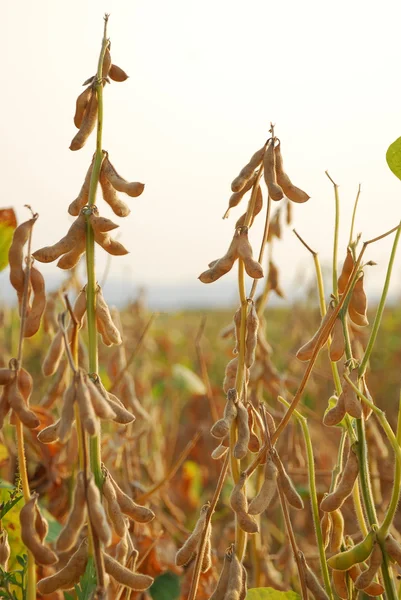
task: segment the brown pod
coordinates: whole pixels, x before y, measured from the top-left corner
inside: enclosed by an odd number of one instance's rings
[[[302,361],[309,361],[312,357],[319,337],[321,333],[325,327],[333,313],[334,308],[330,302],[326,312],[326,313],[322,319],[320,325],[318,329],[312,338],[305,344],[300,348],[296,354],[297,358]],[[321,341],[321,345],[320,349],[324,346],[331,332],[331,328],[324,336]]]
[[[253,251],[248,239],[248,231],[242,230],[239,235],[237,249],[238,254],[241,258],[243,260],[245,269],[248,275],[253,278],[258,279],[263,277],[263,269],[259,263],[253,259]]]
[[[350,302],[350,306],[358,313],[366,317],[367,307],[367,298],[364,289],[363,285],[364,277],[363,272],[355,284],[351,297]]]
[[[76,108],[74,116],[74,125],[79,129],[81,126],[85,111],[92,96],[93,92],[93,87],[89,86],[77,97],[76,104]]]
[[[399,542],[390,534],[386,537],[385,544],[385,550],[393,560],[397,562],[397,563],[401,568],[401,546]]]
[[[262,162],[265,151],[265,146],[254,153],[250,160],[241,170],[238,176],[232,181],[231,186],[231,190],[234,192],[240,192],[244,187],[247,183],[253,174],[255,170]]]
[[[230,503],[233,510],[236,514],[238,524],[242,530],[250,534],[257,533],[259,532],[259,527],[254,517],[248,514],[248,502],[245,493],[243,489],[246,481],[246,472],[243,472],[233,489],[230,498]]]
[[[336,362],[340,360],[344,354],[345,350],[345,340],[342,322],[340,318],[337,318],[334,324],[332,334],[332,338],[330,346],[329,355],[331,361]]]
[[[111,61],[111,56],[109,46],[107,46],[104,54],[102,68],[102,77],[103,79],[107,77],[109,73],[111,66],[112,62]]]
[[[305,582],[307,587],[313,596],[315,600],[329,600],[329,597],[324,590],[314,572],[310,568],[307,564],[304,556],[302,552],[299,552],[299,554],[303,568],[305,577]]]
[[[352,492],[353,487],[359,472],[359,466],[358,459],[354,451],[351,446],[348,456],[347,461],[343,470],[341,478],[336,490],[326,496],[322,501],[320,505],[321,510],[328,512],[332,512],[341,507],[344,502]]]
[[[32,337],[39,329],[42,316],[46,306],[45,282],[41,273],[33,266],[31,266],[30,275],[31,285],[32,283],[33,297],[32,304],[26,318],[24,332],[24,337],[27,338]]]
[[[332,576],[333,586],[336,593],[342,600],[348,600],[348,594],[347,575],[347,571],[332,570]],[[327,514],[329,513],[324,513]]]
[[[113,420],[116,415],[110,404],[104,397],[90,378],[91,377],[85,377],[85,383],[89,392],[91,401],[95,414],[101,419],[109,419]]]
[[[275,201],[281,200],[284,196],[283,190],[277,182],[276,173],[276,155],[274,149],[274,139],[270,139],[267,145],[263,160],[264,168],[264,177],[270,198]]]
[[[115,395],[107,392],[107,398],[108,402],[115,414],[115,416],[113,419],[114,422],[125,425],[133,422],[137,418],[132,413],[125,409],[123,405]]]
[[[58,433],[60,422],[60,418],[57,421],[41,430],[37,435],[37,438],[41,443],[48,444],[55,442],[59,439]]]
[[[66,589],[73,588],[75,584],[79,582],[81,576],[84,574],[88,558],[88,540],[84,539],[77,550],[69,560],[65,567],[56,573],[39,581],[37,584],[37,588],[40,593],[44,595],[53,593],[60,589]]]
[[[214,423],[212,427],[210,432],[214,437],[219,439],[224,438],[229,434],[229,430],[237,415],[237,409],[235,399],[231,395],[227,397],[227,401],[225,406],[223,418]]]
[[[101,322],[109,340],[114,344],[118,345],[122,343],[122,341],[120,333],[113,321],[107,304],[104,298],[101,287],[98,286],[96,298],[96,321]]]
[[[139,591],[143,591],[149,588],[153,584],[154,579],[148,575],[136,573],[121,565],[117,561],[107,554],[103,554],[105,571],[114,578],[117,582],[134,590]]]
[[[383,560],[383,555],[379,543],[375,542],[372,552],[369,559],[369,567],[360,574],[355,582],[355,587],[360,590],[365,590],[372,582],[382,564]]]
[[[250,368],[255,360],[256,349],[258,336],[259,319],[257,313],[254,302],[249,310],[246,321],[246,330],[245,353],[245,367]]]
[[[223,391],[226,393],[231,389],[235,388],[236,377],[238,366],[238,358],[233,358],[226,366],[225,373],[225,377],[223,383]]]
[[[104,173],[108,180],[115,190],[124,193],[131,197],[136,197],[140,196],[143,192],[145,187],[143,183],[137,182],[129,182],[119,175],[106,155],[102,169]]]
[[[8,397],[10,384],[7,384],[4,388],[0,396],[0,430],[3,428],[4,422],[11,408],[9,402]]]
[[[76,382],[74,378],[65,392],[63,396],[63,402],[58,430],[58,434],[60,442],[63,443],[70,437],[73,423],[75,418],[74,406],[76,398]]]
[[[240,600],[243,587],[243,577],[244,577],[242,564],[239,560],[235,552],[233,552],[229,570],[228,580],[226,593],[223,600]]]
[[[15,375],[15,371],[13,369],[5,368],[1,368],[0,371],[0,385],[6,385],[10,383],[13,379]]]
[[[95,127],[97,119],[98,105],[98,100],[96,90],[92,94],[90,99],[85,110],[79,130],[73,139],[70,145],[70,150],[75,151],[81,149],[85,144],[89,136]]]
[[[51,565],[57,562],[57,557],[52,550],[43,544],[35,528],[36,514],[38,494],[34,493],[29,500],[20,511],[21,534],[21,538],[26,547],[31,551],[34,556],[36,563],[43,565]]]
[[[116,491],[111,481],[110,476],[106,473],[103,483],[102,492],[107,501],[107,513],[112,524],[115,532],[120,538],[124,537],[127,531],[127,524],[117,499]]]
[[[10,280],[11,284],[17,292],[20,298],[23,295],[25,275],[23,267],[23,250],[25,245],[29,238],[31,231],[36,219],[33,218],[22,223],[14,230],[13,237],[8,254],[8,258],[10,269]]]
[[[128,254],[129,252],[121,243],[111,238],[109,234],[100,232],[98,231],[94,231],[94,236],[95,240],[105,251],[114,256],[120,256]]]
[[[155,515],[153,511],[147,507],[140,505],[136,504],[118,485],[116,481],[109,474],[110,480],[114,488],[116,495],[117,501],[123,513],[136,522],[141,523],[148,523],[154,519]]]
[[[224,600],[227,588],[228,583],[231,564],[233,558],[234,550],[232,544],[226,551],[224,558],[223,566],[215,589],[209,600]]]
[[[57,265],[60,269],[67,270],[74,268],[79,262],[86,250],[85,243],[85,239],[81,239],[74,248],[65,254],[58,260]]]
[[[353,307],[350,303],[348,306],[348,315],[352,322],[361,327],[363,327],[369,325],[369,322],[366,316],[366,315],[358,313]]]
[[[72,503],[70,512],[62,530],[59,535],[56,544],[57,552],[70,550],[76,543],[81,530],[86,520],[86,505],[84,472],[80,471],[77,475]]]
[[[79,409],[80,416],[83,427],[90,436],[96,435],[98,432],[98,421],[91,401],[91,397],[87,386],[84,380],[84,376],[81,371],[77,379],[76,399]]]
[[[238,234],[235,233],[228,249],[225,255],[221,258],[214,262],[213,266],[204,272],[199,276],[199,280],[204,283],[211,283],[217,280],[225,274],[229,272],[233,266],[238,257],[238,253],[237,249],[239,238]]]
[[[261,211],[263,207],[263,197],[261,188],[258,184],[255,202],[251,217],[249,224],[249,229],[253,223],[255,218]],[[235,225],[235,229],[241,228],[245,225],[246,213],[244,213],[237,221]],[[248,207],[250,206],[251,198],[248,202]]]
[[[245,458],[248,450],[248,446],[250,438],[250,432],[248,420],[248,413],[243,403],[239,401],[236,407],[237,411],[237,422],[238,438],[236,443],[234,447],[233,453],[234,457],[238,460]]]
[[[106,233],[111,231],[119,227],[119,226],[109,219],[104,217],[98,216],[93,211],[89,218],[91,224],[94,231],[100,233]]]
[[[201,509],[199,517],[192,532],[183,545],[177,552],[175,558],[175,562],[177,566],[184,566],[192,559],[196,552],[206,524],[206,520],[209,508],[209,504],[205,504]]]
[[[320,522],[321,531],[322,533],[322,537],[325,550],[327,548],[329,544],[332,527],[331,513],[324,513]]]
[[[126,80],[129,76],[121,68],[114,64],[112,64],[109,71],[109,77],[114,81],[118,82],[122,82]]]
[[[16,413],[23,424],[30,429],[35,429],[40,425],[40,421],[36,415],[28,407],[28,400],[31,392],[27,395],[23,393],[21,383],[24,376],[21,372],[22,368],[17,374],[16,378],[11,382],[7,398],[10,406]],[[25,375],[29,375],[31,382],[31,390],[32,388],[32,379],[29,374],[25,371]]]
[[[229,214],[230,209],[238,205],[244,196],[253,186],[255,182],[257,177],[255,172],[246,182],[241,190],[232,194],[229,200],[229,205],[223,217],[223,218],[227,218]]]
[[[344,518],[340,509],[336,509],[330,513],[331,520],[332,524],[332,530],[330,542],[330,550],[333,554],[340,553],[343,542],[344,530]],[[324,514],[329,514],[328,512]]]
[[[33,257],[40,262],[48,263],[54,261],[62,255],[72,250],[86,238],[86,221],[84,215],[79,215],[72,224],[67,233],[61,240],[52,246],[44,247],[34,252]]]
[[[85,177],[84,182],[78,195],[76,199],[70,204],[68,209],[68,213],[73,216],[78,216],[82,208],[87,205],[89,198],[90,184],[93,168],[94,160],[93,158]]]
[[[211,536],[212,528],[210,523],[209,523],[206,535],[205,540],[204,552],[202,561],[201,570],[202,573],[206,573],[210,569],[212,565],[212,555],[211,540]]]
[[[102,191],[103,198],[109,205],[117,216],[124,217],[128,216],[131,212],[127,204],[120,199],[117,195],[116,191],[107,178],[103,170],[101,168],[99,179],[99,181]]]
[[[361,403],[358,398],[356,393],[349,383],[344,379],[343,386],[344,406],[347,413],[351,416],[358,419],[362,418],[362,408]],[[355,368],[350,372],[349,377],[352,382],[356,385],[358,385],[358,368]]]
[[[343,294],[345,290],[346,286],[348,282],[354,266],[354,262],[351,251],[348,247],[347,249],[347,253],[342,269],[340,276],[338,279],[338,293]]]
[[[277,487],[277,482],[278,470],[272,459],[270,454],[266,460],[264,474],[265,479],[257,495],[254,497],[249,506],[248,514],[253,515],[260,514],[268,508],[275,494]]]
[[[211,454],[211,458],[214,460],[218,460],[223,457],[227,453],[228,449],[228,447],[223,445],[222,442],[220,445],[215,448]]]
[[[280,484],[288,502],[290,505],[299,510],[304,508],[304,504],[302,498],[296,490],[293,483],[286,471],[283,464],[277,454],[273,458],[277,467]]]
[[[279,273],[278,269],[271,259],[269,262],[268,283],[269,289],[275,292],[279,297],[284,298],[285,295],[279,283]]]
[[[336,399],[336,405],[325,413],[323,420],[324,425],[328,426],[332,426],[337,425],[341,422],[344,417],[346,413],[344,402],[344,395],[342,392],[339,397],[334,396],[330,397]]]
[[[282,157],[281,152],[281,144],[279,141],[274,149],[275,161],[275,168],[277,180],[277,183],[282,189],[287,198],[292,201],[298,203],[303,203],[307,201],[310,197],[304,191],[293,185],[290,179],[284,170]]]
[[[101,496],[92,474],[91,474],[87,481],[87,505],[91,526],[95,531],[100,541],[106,546],[110,545],[112,536],[105,512],[101,502]]]
[[[0,567],[6,572],[8,568],[8,562],[11,552],[10,546],[8,540],[8,535],[6,530],[2,529],[0,532]]]

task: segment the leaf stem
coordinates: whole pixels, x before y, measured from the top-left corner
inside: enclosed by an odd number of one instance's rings
[[[332,281],[333,294],[337,299],[338,295],[338,276],[337,272],[338,256],[338,235],[339,231],[340,211],[340,204],[339,199],[338,186],[329,175],[328,170],[325,173],[334,186],[335,206],[335,220],[334,231],[333,254]]]

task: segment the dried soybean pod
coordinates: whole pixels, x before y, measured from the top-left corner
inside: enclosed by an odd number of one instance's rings
[[[223,600],[240,600],[240,595],[242,590],[243,584],[243,571],[242,564],[239,560],[235,552],[233,552],[230,566],[226,593]]]
[[[343,387],[344,405],[346,412],[353,417],[358,419],[362,418],[362,408],[361,403],[358,398],[356,393],[349,383],[345,380],[343,383]],[[352,382],[356,385],[358,385],[358,368],[355,368],[350,372],[349,377]]]
[[[360,543],[345,551],[330,557],[327,561],[327,564],[332,568],[336,570],[347,571],[354,565],[365,561],[370,555],[373,548],[375,538],[375,534],[372,530]]]
[[[120,332],[116,326],[113,321],[107,304],[103,296],[101,287],[98,285],[96,300],[96,321],[101,322],[107,335],[107,338],[114,344],[118,345],[122,343]]]
[[[345,350],[345,340],[343,328],[341,319],[337,318],[334,324],[332,332],[332,339],[329,352],[330,360],[336,362],[340,360],[344,354]]]
[[[223,391],[226,393],[231,389],[235,388],[236,377],[238,366],[238,358],[234,358],[226,365],[224,381],[223,382]]]
[[[100,541],[106,546],[110,544],[112,535],[103,506],[102,506],[100,493],[98,488],[96,485],[93,475],[91,474],[87,481],[87,504],[89,515],[91,525],[95,531]]]
[[[52,550],[42,543],[38,534],[36,531],[35,526],[37,503],[38,494],[34,493],[29,500],[20,511],[21,535],[22,540],[25,545],[32,553],[37,563],[43,565],[51,565],[57,562],[57,557]]]
[[[72,548],[75,544],[86,519],[86,502],[85,491],[84,472],[80,471],[76,478],[75,489],[70,512],[62,530],[59,535],[56,544],[57,551],[66,551]]]
[[[362,275],[359,278],[355,284],[351,297],[350,302],[350,306],[358,313],[366,317],[367,307],[367,298],[363,288],[364,275],[362,271]]]
[[[77,379],[76,398],[83,427],[90,436],[96,435],[98,428],[98,423],[94,408],[93,408],[89,391],[85,383],[83,373],[79,372]]]
[[[114,487],[110,479],[110,477],[107,472],[103,484],[102,492],[105,497],[107,501],[107,513],[112,524],[115,532],[121,538],[125,536],[127,529],[127,524],[117,500],[116,492]]]
[[[333,586],[336,593],[342,600],[348,600],[347,571],[342,571],[332,570],[332,576]]]
[[[239,255],[243,261],[245,269],[248,275],[253,278],[258,279],[263,277],[263,269],[259,263],[253,259],[253,251],[248,239],[248,231],[244,229],[240,233],[238,240],[237,250]]]
[[[118,400],[116,396],[110,393],[107,394],[108,402],[115,414],[113,420],[117,423],[125,425],[133,422],[137,418],[132,413],[125,409],[122,403]]]
[[[309,361],[311,358],[315,349],[317,342],[321,332],[325,327],[330,318],[333,314],[334,308],[331,302],[330,302],[326,312],[317,331],[311,339],[299,349],[296,355],[299,360],[304,361]],[[321,348],[323,347],[327,340],[331,332],[331,328],[326,334],[321,341]]]
[[[33,226],[37,218],[33,218],[20,224],[14,231],[14,232],[10,248],[9,247],[8,258],[10,269],[10,280],[11,284],[17,292],[19,298],[21,298],[24,290],[24,285],[25,275],[23,267],[23,250],[25,245],[29,238]]]
[[[104,217],[99,216],[92,212],[89,218],[89,220],[95,233],[106,233],[111,231],[119,227],[119,226],[109,219]]]
[[[111,66],[111,56],[109,47],[108,45],[105,51],[103,59],[102,72],[102,77],[103,79],[107,77],[109,73]]]
[[[117,195],[116,191],[107,178],[102,167],[100,172],[99,181],[102,191],[103,198],[109,205],[117,216],[124,217],[128,216],[131,212],[129,208],[126,203],[121,200]]]
[[[111,184],[115,190],[119,191],[126,194],[131,197],[137,197],[141,195],[144,190],[144,184],[139,182],[129,182],[119,175],[114,167],[106,156],[104,163],[104,173],[108,180]]]
[[[397,540],[390,534],[385,538],[385,550],[394,561],[396,561],[399,566],[401,566],[401,546]]]
[[[239,460],[243,459],[246,455],[248,450],[248,446],[250,438],[250,431],[248,421],[248,413],[243,403],[239,401],[236,407],[237,411],[237,420],[238,438],[233,451],[234,457]]]
[[[39,581],[37,584],[37,589],[42,595],[51,594],[60,589],[68,589],[68,587],[73,588],[75,583],[79,582],[80,577],[84,574],[88,558],[88,543],[87,539],[84,539],[77,550],[69,560],[65,567],[56,573]]]
[[[245,354],[245,367],[250,368],[255,361],[255,357],[258,335],[259,319],[257,313],[254,302],[251,307],[248,313],[246,321],[246,331]]]
[[[0,567],[6,572],[8,567],[8,562],[11,552],[10,546],[8,540],[8,535],[6,530],[3,528],[0,532]]]
[[[23,424],[30,429],[35,429],[40,425],[40,421],[33,411],[28,408],[27,400],[30,394],[25,398],[21,388],[21,369],[17,374],[13,381],[9,384],[9,388],[7,398],[10,406],[16,413]]]
[[[98,100],[96,90],[92,94],[84,113],[79,131],[77,133],[74,137],[70,145],[70,150],[75,151],[81,149],[85,144],[89,136],[93,130],[96,124],[97,118],[98,104]]]
[[[229,578],[229,574],[234,551],[232,544],[226,551],[225,553],[223,565],[216,587],[214,591],[209,600],[223,600],[226,592]]]
[[[305,582],[307,587],[311,593],[315,600],[329,600],[329,597],[324,590],[315,574],[310,568],[307,564],[305,559],[302,553],[300,551],[301,559],[303,564],[305,576]]]
[[[93,407],[95,414],[101,419],[114,419],[116,415],[110,404],[99,391],[96,386],[90,378],[91,377],[85,377],[85,382],[90,395],[91,403]]]
[[[94,237],[96,242],[106,251],[110,254],[114,256],[120,256],[128,254],[129,252],[121,243],[115,240],[107,233],[103,233],[98,231],[94,231]]]
[[[103,554],[105,571],[115,579],[119,583],[137,591],[143,591],[149,588],[153,584],[154,579],[148,575],[136,573],[121,565],[117,561],[107,554]]]
[[[79,215],[71,225],[66,235],[54,245],[41,248],[33,253],[33,257],[40,262],[48,263],[54,261],[62,255],[74,249],[83,240],[85,240],[86,232],[86,223],[84,215]]]
[[[249,180],[252,176],[255,170],[262,162],[265,151],[265,146],[255,152],[248,163],[242,168],[238,176],[232,181],[231,186],[231,190],[234,192],[240,192],[246,185]]]
[[[14,377],[15,373],[16,372],[12,369],[8,368],[1,368],[0,371],[0,385],[6,385],[10,383]]]
[[[256,199],[249,224],[249,229],[253,223],[255,218],[261,211],[263,207],[263,197],[261,188],[258,184],[256,195]],[[244,213],[237,221],[235,225],[235,229],[243,228],[245,224],[246,214],[248,213]],[[251,200],[248,200],[248,206],[249,207]]]
[[[201,571],[203,573],[207,572],[212,566],[212,558],[211,551],[212,553],[211,542],[211,534],[212,530],[211,523],[209,523],[206,534],[205,540],[204,553],[202,562]]]
[[[347,248],[347,253],[342,269],[340,276],[338,279],[338,293],[343,294],[354,266],[354,262],[350,248]]]
[[[235,388],[231,388],[233,389],[228,390],[227,396],[227,400],[224,411],[224,417],[216,422],[211,429],[211,434],[218,439],[226,437],[229,432],[230,427],[234,421],[237,416],[237,394]]]
[[[287,198],[292,201],[298,203],[303,203],[307,201],[310,197],[304,191],[293,185],[290,179],[284,170],[282,157],[281,152],[281,144],[280,140],[274,149],[275,161],[275,168],[277,180],[277,183],[282,189]]]
[[[71,433],[72,425],[74,421],[75,417],[74,409],[74,405],[76,398],[76,383],[74,378],[65,392],[63,396],[63,403],[58,431],[58,434],[60,442],[63,443],[70,437]]]
[[[235,233],[228,249],[225,255],[216,261],[214,263],[212,267],[202,273],[198,278],[201,282],[206,283],[211,283],[217,280],[231,270],[231,269],[238,257],[238,253],[237,249],[239,240],[239,237],[237,233]]]
[[[81,127],[84,114],[93,93],[93,87],[89,86],[77,97],[76,104],[76,108],[74,116],[74,124],[78,129]]]
[[[33,293],[34,294],[31,307],[25,322],[24,334],[24,338],[32,337],[38,330],[40,326],[42,316],[45,309],[46,303],[45,284],[44,279],[40,271],[33,266],[31,266],[30,277]]]
[[[223,218],[227,218],[229,214],[230,209],[238,205],[244,196],[253,186],[256,180],[257,175],[255,172],[245,184],[243,188],[239,191],[232,194],[229,200],[229,205],[223,217]]]
[[[285,295],[279,283],[279,273],[278,269],[272,260],[269,260],[268,283],[269,289],[277,294],[280,298],[285,298]]]
[[[35,529],[38,535],[41,542],[43,543],[48,533],[49,529],[49,525],[47,521],[42,515],[39,510],[38,506],[36,506],[35,517]]]
[[[366,315],[361,314],[356,311],[350,303],[348,306],[348,315],[352,322],[361,327],[363,327],[369,325],[369,322],[366,316]]]
[[[74,248],[65,254],[58,260],[57,265],[60,269],[67,270],[74,268],[79,262],[86,249],[85,244],[85,240],[83,237],[76,245]]]
[[[60,418],[52,424],[48,426],[43,429],[38,433],[37,438],[41,443],[48,444],[52,443],[58,440],[59,436],[58,432],[60,423]]]
[[[330,513],[324,513],[326,514],[330,514],[332,525],[332,531],[330,545],[330,549],[332,553],[336,553],[340,552],[342,545],[343,541],[344,529],[344,518],[340,509],[336,509]]]
[[[109,71],[109,77],[113,80],[117,82],[122,82],[126,80],[129,76],[121,68],[114,64],[112,64]]]
[[[235,484],[230,497],[230,503],[231,507],[236,514],[239,526],[248,533],[257,533],[259,530],[258,525],[253,517],[248,514],[248,504],[246,496],[243,490],[247,476],[246,472],[242,472],[237,483]]]
[[[115,481],[109,473],[110,480],[114,488],[116,493],[117,501],[123,513],[129,517],[136,522],[143,523],[148,523],[154,519],[155,515],[153,511],[147,507],[137,504],[126,494],[122,490]]]
[[[177,552],[175,558],[175,562],[177,566],[184,566],[190,561],[196,552],[204,529],[208,512],[210,505],[206,504],[202,506],[199,517],[192,532],[183,545]]]
[[[90,182],[94,163],[94,159],[93,158],[85,177],[84,182],[78,195],[76,199],[70,204],[68,209],[68,213],[73,216],[78,216],[81,209],[88,203],[89,197]]]
[[[218,460],[224,456],[227,452],[228,451],[228,447],[221,444],[215,448],[212,453],[211,456],[213,460]]]
[[[276,173],[276,166],[275,164],[276,160],[274,148],[274,139],[270,139],[267,145],[263,160],[264,168],[264,178],[268,189],[269,195],[272,200],[277,201],[281,200],[284,196],[283,190],[277,182]]]
[[[0,396],[0,430],[3,428],[4,422],[11,408],[9,402],[8,397],[10,384],[7,384],[4,388]]]
[[[288,503],[292,506],[297,509],[303,509],[304,505],[303,501],[301,497],[296,490],[292,481],[286,471],[282,462],[277,453],[273,454],[273,459],[277,467],[279,480],[283,491],[287,499]]]
[[[353,487],[359,472],[359,465],[357,456],[352,447],[349,450],[348,458],[342,473],[341,478],[336,490],[326,496],[322,501],[320,505],[321,510],[327,512],[331,512],[341,507],[345,500],[352,492]]]
[[[330,513],[324,513],[320,522],[321,529],[322,533],[322,537],[325,550],[329,546],[330,536],[332,528],[332,522],[331,518]]]
[[[257,495],[253,499],[249,505],[248,514],[253,515],[261,514],[265,510],[268,508],[273,498],[277,488],[277,480],[278,472],[276,467],[270,454],[269,455],[265,464],[264,475],[265,479]]]
[[[368,586],[371,584],[383,561],[383,556],[382,551],[378,542],[375,542],[369,561],[369,567],[361,573],[355,582],[355,587],[360,590],[364,590]]]
[[[345,415],[346,414],[344,400],[344,395],[342,392],[339,397],[333,395],[330,399],[336,399],[336,405],[325,413],[323,420],[324,425],[328,426],[332,426],[337,425],[341,422]]]

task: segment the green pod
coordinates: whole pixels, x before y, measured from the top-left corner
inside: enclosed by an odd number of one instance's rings
[[[341,571],[345,571],[349,569],[354,565],[365,561],[370,555],[372,551],[375,539],[375,532],[371,531],[363,541],[344,552],[342,552],[331,557],[327,560],[327,564],[333,569]]]

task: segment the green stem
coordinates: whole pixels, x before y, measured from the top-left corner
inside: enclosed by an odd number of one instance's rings
[[[310,496],[312,511],[320,560],[320,563],[326,590],[330,598],[333,599],[333,594],[331,586],[329,573],[325,555],[325,551],[319,516],[319,510],[316,485],[315,472],[315,468],[312,443],[307,423],[307,419],[300,414],[296,409],[294,415],[301,427],[303,433],[307,455],[308,467],[308,475]],[[288,409],[289,403],[279,396],[278,398]]]
[[[332,183],[334,187],[335,203],[335,224],[334,231],[333,254],[332,281],[333,294],[337,299],[338,295],[338,276],[337,272],[338,256],[338,235],[339,231],[340,211],[340,206],[338,189],[338,185],[334,182],[326,170],[326,174]]]
[[[336,487],[339,476],[342,471],[343,465],[343,455],[346,437],[347,433],[345,429],[342,429],[341,434],[337,456],[337,461],[335,466],[332,472],[332,476],[329,491],[330,493],[333,492]]]
[[[380,326],[389,288],[393,266],[397,248],[401,232],[401,222],[396,232],[389,261],[384,285],[381,297],[367,346],[359,370],[359,376],[362,377],[365,373],[369,359],[375,343],[378,331]]]
[[[350,232],[349,243],[350,247],[353,240],[354,225],[355,223],[356,212],[360,196],[361,190],[361,185],[359,184],[357,195],[354,204],[352,218]]]
[[[391,498],[385,517],[379,531],[379,534],[384,540],[387,535],[394,518],[400,498],[401,484],[401,397],[400,399],[397,424],[397,432],[396,437],[394,437],[392,445],[396,453],[396,460],[394,481]],[[387,422],[383,413],[382,415],[383,419]],[[393,433],[388,423],[387,423],[392,433]],[[390,438],[386,430],[387,437]]]

